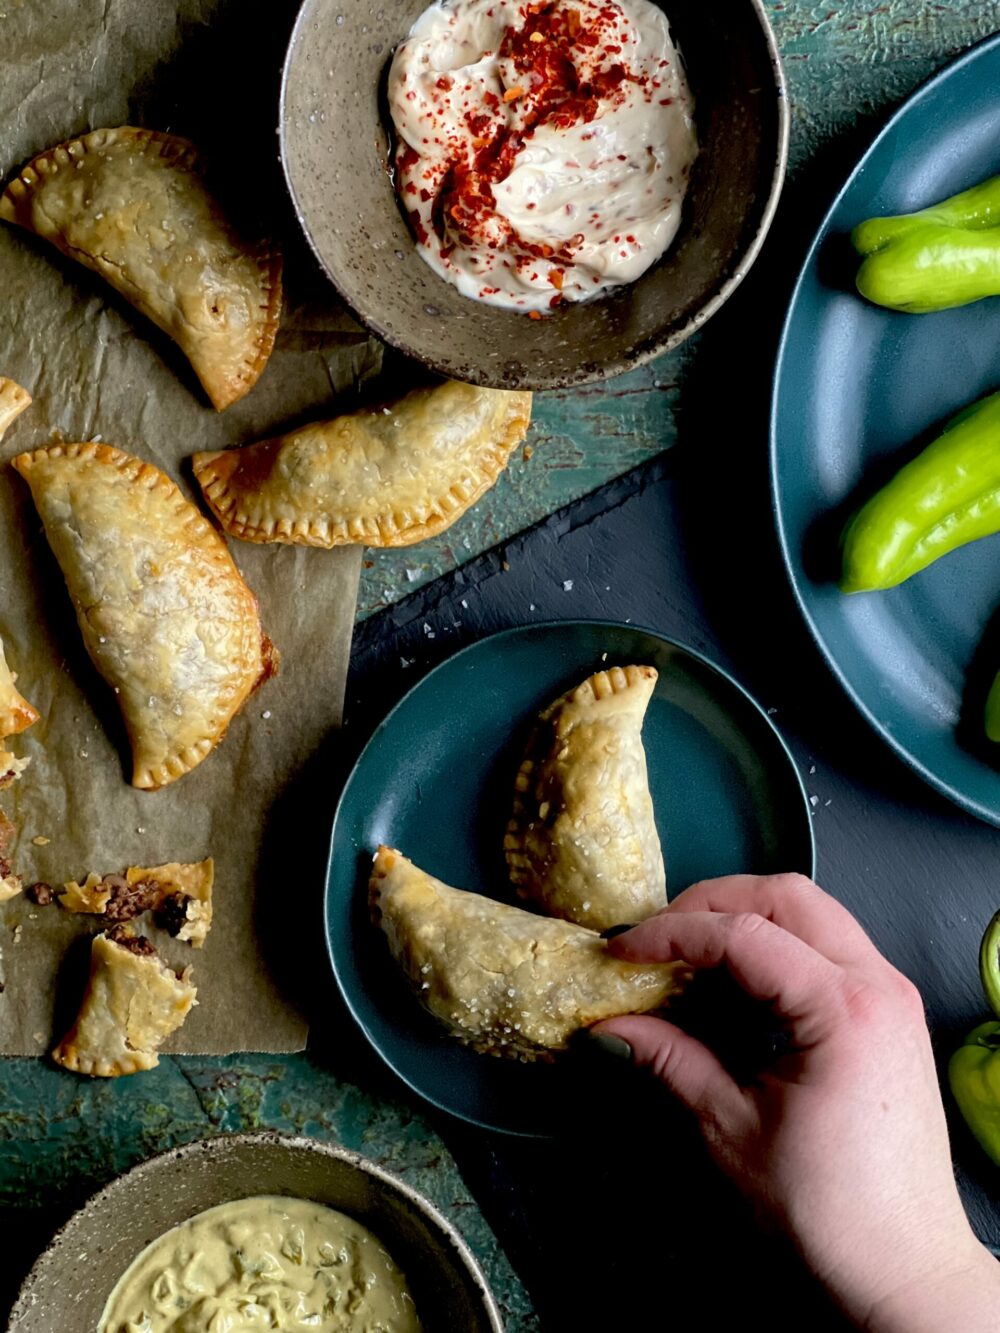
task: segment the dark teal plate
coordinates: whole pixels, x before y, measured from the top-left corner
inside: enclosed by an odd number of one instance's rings
[[[333,967],[345,1001],[373,1046],[402,1080],[434,1105],[483,1127],[525,1135],[552,1135],[598,1113],[601,1094],[588,1061],[570,1055],[558,1066],[524,1066],[473,1053],[446,1037],[409,994],[367,912],[367,880],[373,850],[380,842],[396,847],[425,870],[453,885],[513,901],[501,848],[517,769],[534,716],[552,699],[602,666],[635,662],[657,666],[660,676],[644,725],[644,743],[671,893],[699,879],[739,871],[812,871],[814,855],[810,811],[796,766],[773,724],[739,685],[702,657],[660,635],[614,623],[576,621],[537,625],[496,634],[456,653],[420,681],[377,728],[348,780],[335,815],[326,901],[327,940]]]
[[[885,311],[867,303],[852,290],[856,264],[846,240],[852,228],[866,217],[921,208],[1000,171],[1000,35],[972,49],[924,86],[896,113],[857,166],[817,234],[792,300],[778,357],[772,407],[771,444],[772,487],[780,537],[794,590],[811,631],[833,670],[861,712],[910,766],[957,804],[991,823],[1000,824],[1000,752],[982,739],[982,708],[988,681],[1000,667],[1000,536],[954,552],[895,590],[845,597],[835,587],[838,531],[854,504],[874,490],[957,410],[1000,385],[1000,299],[987,300],[958,310],[918,316]]]

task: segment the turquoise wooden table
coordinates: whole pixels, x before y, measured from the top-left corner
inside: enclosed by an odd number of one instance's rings
[[[341,1143],[373,1158],[424,1191],[457,1223],[484,1264],[512,1332],[539,1326],[525,1288],[499,1247],[484,1216],[499,1205],[481,1171],[473,1194],[443,1141],[419,1107],[406,1101],[350,1034],[319,1031],[308,1052],[290,1057],[166,1058],[155,1072],[114,1083],[85,1082],[38,1061],[10,1060],[0,1063],[0,1230],[6,1260],[0,1272],[0,1310],[5,1309],[28,1263],[53,1226],[93,1189],[146,1155],[202,1135],[267,1126]],[[833,0],[828,6],[791,0],[768,5],[785,60],[793,118],[790,176],[776,226],[756,274],[716,319],[758,337],[763,304],[772,330],[787,299],[791,278],[815,224],[849,166],[889,109],[954,54],[990,32],[997,25],[995,0],[964,0],[932,7],[916,0]],[[365,618],[674,444],[695,449],[719,445],[699,438],[697,415],[685,410],[685,383],[712,334],[711,328],[681,349],[609,384],[538,397],[529,443],[492,493],[441,538],[404,552],[366,552],[358,617]],[[747,422],[760,447],[767,422]]]

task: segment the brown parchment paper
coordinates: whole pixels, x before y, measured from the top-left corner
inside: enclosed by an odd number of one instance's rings
[[[218,749],[194,772],[159,793],[136,792],[127,783],[128,747],[112,696],[84,652],[59,570],[49,552],[26,486],[7,464],[14,454],[52,441],[100,439],[154,462],[195,495],[186,458],[196,450],[234,446],[354,404],[357,386],[379,369],[381,351],[342,310],[298,238],[277,165],[277,89],[294,4],[247,5],[216,0],[4,0],[0,15],[0,168],[5,178],[33,154],[91,128],[128,123],[182,133],[203,147],[221,188],[257,225],[274,229],[286,244],[286,309],[274,354],[258,386],[224,414],[214,412],[177,348],[95,278],[23,232],[0,223],[0,371],[27,387],[35,401],[0,443],[0,631],[21,687],[44,719],[11,746],[33,760],[24,778],[0,799],[20,829],[12,860],[27,884],[122,871],[126,865],[216,857],[215,925],[200,952],[144,926],[174,966],[192,963],[200,1003],[166,1049],[190,1053],[295,1050],[305,1044],[305,1022],[286,993],[269,923],[296,912],[305,887],[297,879],[295,821],[286,810],[280,850],[273,847],[275,809],[340,719],[360,563],[360,550],[325,551],[233,543],[234,558],[260,601],[263,623],[282,654],[281,673],[253,696]],[[0,1053],[39,1055],[75,1009],[95,919],[34,906],[21,897],[0,908]],[[301,819],[330,820],[329,794]]]

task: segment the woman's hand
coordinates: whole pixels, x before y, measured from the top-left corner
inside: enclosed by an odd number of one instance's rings
[[[858,1325],[894,1333],[985,1333],[1000,1326],[1000,1266],[975,1238],[963,1211],[953,1176],[945,1119],[920,995],[913,984],[891,966],[844,907],[802,876],[732,877],[696,884],[656,916],[612,940],[608,948],[620,958],[641,962],[685,959],[696,968],[725,967],[746,993],[770,1005],[788,1029],[791,1048],[749,1085],[740,1085],[707,1047],[669,1022],[647,1016],[623,1017],[601,1023],[592,1031],[626,1041],[636,1063],[648,1067],[696,1115],[712,1156],[769,1218],[789,1232],[808,1264]]]

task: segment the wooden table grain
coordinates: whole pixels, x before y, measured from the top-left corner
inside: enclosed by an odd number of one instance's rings
[[[707,377],[726,384],[727,364],[707,365],[714,347],[738,348],[742,331],[765,369],[777,331],[795,270],[817,221],[851,165],[888,112],[934,70],[997,26],[996,0],[964,0],[930,5],[920,0],[832,0],[826,5],[790,0],[768,5],[785,61],[793,120],[790,175],[776,225],[756,273],[715,320],[729,329],[723,344],[710,328],[675,352],[606,385],[537,396],[531,437],[495,490],[442,537],[407,551],[367,553],[358,616],[367,617],[682,440],[691,447],[724,453],[753,444],[763,454],[766,393],[757,394],[745,421],[746,438],[714,439],[700,414]],[[157,1071],[118,1082],[85,1082],[32,1059],[0,1063],[0,1223],[6,1260],[0,1268],[0,1311],[12,1296],[25,1268],[54,1225],[95,1187],[149,1154],[201,1135],[266,1126],[308,1134],[357,1149],[400,1174],[431,1197],[456,1222],[484,1263],[512,1333],[540,1326],[524,1284],[494,1238],[486,1217],[517,1214],[508,1179],[463,1164],[465,1176],[431,1123],[359,1049],[354,1034],[325,1030],[319,1021],[309,1053],[283,1058],[256,1055],[165,1059]]]

